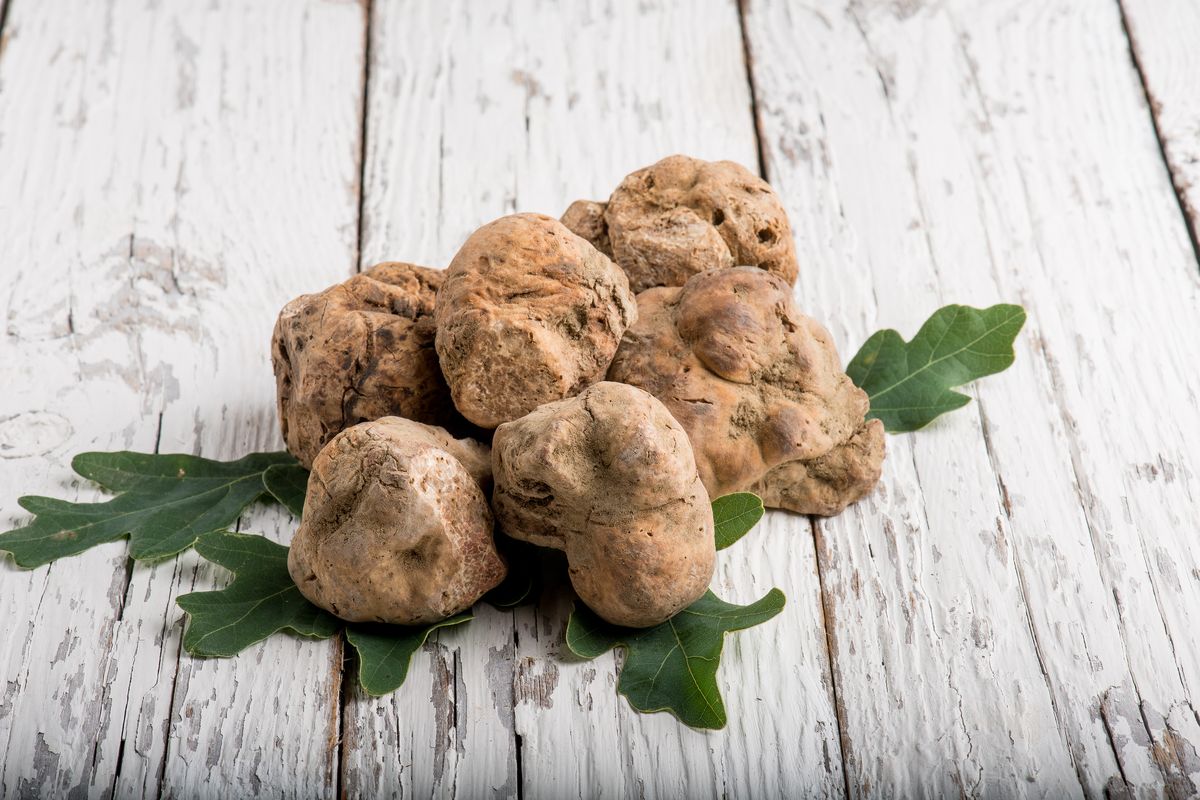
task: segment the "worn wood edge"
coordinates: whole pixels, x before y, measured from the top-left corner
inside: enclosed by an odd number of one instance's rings
[[[1194,4],[1171,2],[1168,9],[1161,3],[1148,3],[1144,0],[1114,0],[1120,10],[1122,27],[1129,42],[1129,53],[1137,72],[1165,165],[1171,176],[1171,180],[1186,226],[1193,253],[1200,262],[1200,149],[1196,141],[1200,128],[1200,104],[1181,87],[1174,74],[1180,61],[1184,63],[1186,75],[1182,82],[1185,87],[1190,78],[1193,86],[1200,77],[1200,61],[1196,60],[1191,44],[1200,28],[1200,17]]]

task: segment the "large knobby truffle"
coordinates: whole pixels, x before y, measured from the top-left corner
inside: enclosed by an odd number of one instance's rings
[[[715,553],[713,522],[709,497],[699,477],[685,431],[663,405],[646,392],[624,384],[601,382],[572,398],[544,405],[521,419],[498,427],[493,443],[494,507],[500,529],[510,537],[565,551],[572,583],[583,602],[609,623],[645,628],[665,621],[702,596],[712,577]]]
[[[487,429],[520,417],[544,403],[571,396],[602,378],[625,330],[636,317],[636,304],[624,273],[605,256],[554,219],[539,214],[517,214],[501,218],[475,231],[453,259],[436,300],[437,352],[457,409],[469,420]]]
[[[272,343],[272,359],[276,377],[279,416],[286,447],[307,467],[323,445],[346,427],[392,414],[431,424],[461,426],[440,371],[434,344],[433,310],[436,292],[442,281],[442,272],[405,263],[383,263],[321,292],[297,297],[283,308],[276,323]]]
[[[883,425],[877,420],[863,421],[869,407],[867,396],[844,374],[831,336],[820,324],[796,311],[789,286],[777,276],[754,268],[743,267],[702,273],[680,288],[655,288],[639,295],[640,320],[627,333],[611,367],[608,378],[641,387],[659,398],[688,432],[703,482],[713,497],[741,490],[759,493],[766,504],[808,514],[833,515],[867,493],[879,478],[884,451]]]
[[[628,275],[631,287],[636,293],[655,286],[682,286],[692,275],[711,269],[748,265],[776,274],[790,284],[795,282],[798,271],[794,241],[784,207],[770,185],[740,165],[729,161],[709,162],[676,154],[625,177],[606,203],[575,201],[561,218],[565,225],[610,255]]]
[[[394,416],[350,427],[333,438],[314,460],[306,495],[303,519],[289,550],[289,572],[303,594],[315,604],[344,619],[410,625],[438,621],[465,610],[503,579],[507,570],[493,543],[493,518],[485,493],[491,481],[489,448],[470,439],[456,440],[447,431]]]

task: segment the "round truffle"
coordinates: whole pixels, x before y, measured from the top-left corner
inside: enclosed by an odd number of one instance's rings
[[[646,392],[624,384],[600,382],[574,397],[542,406],[520,419],[497,428],[492,455],[495,480],[493,506],[500,529],[510,537],[565,551],[572,583],[582,601],[605,620],[618,625],[644,628],[667,620],[702,596],[711,581],[716,556],[710,499],[699,477],[685,431],[662,404]]]
[[[794,241],[785,210],[770,185],[740,165],[729,161],[709,162],[677,154],[626,176],[605,204],[577,200],[562,218],[567,226],[589,240],[609,244],[613,258],[626,272],[634,293],[658,286],[682,286],[692,275],[712,269],[749,265],[777,275],[792,285],[798,272]],[[603,226],[597,219],[598,208],[603,217]]]
[[[278,316],[272,339],[272,358],[276,379],[279,416],[286,448],[306,466],[310,466],[319,450],[336,434],[349,426],[390,415],[401,416],[425,423],[455,427],[462,425],[439,367],[434,342],[433,306],[443,272],[404,263],[383,263],[319,293],[304,295],[289,302]]]
[[[796,310],[789,286],[779,277],[752,267],[708,271],[692,278],[681,288],[655,288],[639,295],[639,320],[627,333],[609,371],[609,379],[640,386],[662,401],[688,433],[702,480],[713,497],[739,491],[755,491],[767,505],[809,514],[833,515],[867,493],[878,480],[885,450],[882,423],[863,419],[869,408],[868,398],[843,372],[832,338],[822,326]]]
[[[289,550],[289,573],[308,600],[347,621],[411,625],[439,621],[467,609],[505,577],[507,570],[493,543],[493,519],[485,493],[490,483],[490,453],[486,446],[469,439],[458,440],[442,429],[395,417],[355,425],[336,435],[315,458],[308,484],[303,519]]]
[[[539,214],[516,214],[499,219],[473,232],[454,258],[436,298],[436,349],[456,407],[469,421],[488,429],[525,415],[540,405],[570,396],[602,378],[625,330],[636,317],[636,304],[624,273],[605,256],[554,219]]]

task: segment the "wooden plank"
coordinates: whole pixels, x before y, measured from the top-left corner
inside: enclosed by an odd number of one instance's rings
[[[1200,100],[1194,88],[1200,83],[1200,57],[1194,44],[1200,31],[1200,6],[1186,0],[1119,0],[1135,61],[1155,122],[1156,130],[1182,210],[1187,217],[1193,249],[1200,255],[1200,150]]]
[[[1192,796],[1200,779],[1195,689],[1199,682],[1200,551],[1194,537],[1197,478],[1182,465],[1200,442],[1195,364],[1200,342],[1182,332],[1199,310],[1200,283],[1113,4],[1003,2],[860,4],[829,0],[805,5],[753,2],[747,18],[769,179],[783,188],[802,247],[801,297],[828,320],[847,355],[866,333],[886,324],[911,335],[928,312],[944,302],[1022,301],[1031,313],[1014,369],[972,390],[979,402],[915,436],[893,437],[883,487],[872,499],[820,528],[820,559],[852,795]]]
[[[740,161],[754,168],[757,156],[736,8],[732,2],[597,3],[549,4],[516,0],[491,5],[375,0],[373,17],[363,224],[363,265],[384,259],[404,259],[444,267],[474,227],[516,210],[558,214],[576,197],[605,198],[624,174],[674,152]],[[611,655],[584,664],[563,659],[560,646],[568,607],[562,595],[550,594],[536,607],[505,613],[485,609],[471,625],[444,633],[415,658],[408,683],[392,697],[372,701],[355,692],[346,708],[342,784],[350,796],[440,795],[554,797],[626,794],[704,796],[785,790],[808,795],[840,795],[843,783],[812,540],[807,519],[779,514],[752,539],[724,557],[714,586],[728,598],[747,602],[777,584],[789,592],[790,606],[776,622],[730,639],[721,676],[732,722],[724,733],[702,734],[686,729],[666,715],[639,716],[615,692],[616,662]],[[781,693],[800,721],[779,717]]]
[[[364,15],[359,5],[312,2],[169,4],[18,2],[9,9],[0,76],[0,261],[6,272],[0,382],[11,389],[0,400],[0,441],[11,445],[0,459],[0,502],[6,522],[22,517],[11,500],[21,490],[53,492],[67,477],[69,456],[85,448],[184,451],[220,458],[278,447],[267,343],[275,312],[292,295],[330,283],[353,271],[356,248]],[[0,613],[14,623],[0,653],[6,688],[0,714],[1,794],[181,795],[216,793],[331,795],[335,789],[340,655],[336,646],[277,637],[234,660],[200,662],[178,652],[183,619],[172,601],[179,592],[219,585],[227,579],[189,553],[176,562],[126,569],[123,544],[113,544],[27,574],[3,566]],[[280,539],[292,526],[278,512],[256,511],[245,524]]]

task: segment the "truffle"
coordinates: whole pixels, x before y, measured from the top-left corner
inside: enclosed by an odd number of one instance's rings
[[[507,570],[493,543],[493,518],[485,493],[491,483],[490,454],[486,446],[468,439],[457,440],[444,430],[393,416],[349,428],[335,436],[315,458],[308,484],[303,519],[289,550],[289,572],[302,593],[313,603],[346,620],[409,625],[439,621],[467,609],[505,577]]]
[[[521,419],[499,426],[494,437],[493,460],[495,483],[493,506],[500,530],[510,537],[565,551],[570,578],[581,600],[606,621],[619,625],[645,628],[665,621],[702,596],[711,581],[716,553],[710,499],[699,477],[685,431],[660,402],[642,390],[623,384],[600,382],[573,398],[546,404]]]
[[[807,514],[832,515],[867,493],[879,478],[885,449],[882,423],[863,419],[869,408],[868,398],[843,372],[830,333],[795,308],[789,286],[777,276],[752,267],[709,271],[693,277],[681,288],[654,288],[639,295],[640,318],[625,337],[609,371],[609,379],[641,387],[660,399],[688,433],[701,477],[711,496],[750,490],[762,495],[766,504]]]

